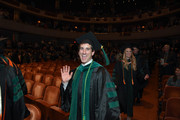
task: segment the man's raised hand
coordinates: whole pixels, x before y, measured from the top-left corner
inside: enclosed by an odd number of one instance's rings
[[[61,67],[61,73],[62,81],[64,82],[68,82],[72,77],[73,72],[70,73],[70,66],[65,65],[65,67],[64,65],[62,69]]]

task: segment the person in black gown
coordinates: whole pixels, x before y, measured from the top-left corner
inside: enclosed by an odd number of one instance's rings
[[[127,114],[127,119],[130,120],[133,115],[133,106],[134,98],[136,87],[136,59],[133,54],[130,45],[125,45],[124,48],[123,56],[122,60],[117,61],[114,68],[112,76],[113,76],[113,79],[116,85],[116,88],[118,95],[121,113],[122,113]],[[120,116],[121,119],[122,115],[122,114]]]
[[[137,98],[136,103],[140,103],[140,99],[141,99],[143,94],[143,90],[146,86],[148,82],[148,80],[150,76],[148,61],[144,56],[139,53],[139,49],[138,45],[133,45],[133,53],[136,59],[137,75],[137,85],[138,83],[137,87],[138,85],[137,89],[137,93],[136,98]]]
[[[27,88],[25,82],[21,73],[20,71],[21,70],[16,68],[14,63],[8,58],[3,55],[3,49],[4,45],[0,40],[0,94],[1,92],[0,99],[0,111],[1,117],[0,119],[5,120],[24,120],[24,118],[26,118],[31,114],[25,105],[24,98],[24,94],[28,93],[27,92]]]
[[[111,77],[107,70],[101,65],[93,60],[92,58],[96,51],[103,48],[98,41],[95,36],[92,32],[89,32],[76,39],[79,44],[80,44],[79,49],[79,53],[78,53],[81,61],[81,65],[78,66],[74,72],[70,72],[70,66],[64,66],[61,70],[62,81],[61,90],[61,109],[67,112],[71,111],[70,112],[69,120],[118,120],[120,112],[119,108],[119,104],[116,90],[115,89],[115,85],[111,78]],[[105,51],[104,54],[106,56]]]

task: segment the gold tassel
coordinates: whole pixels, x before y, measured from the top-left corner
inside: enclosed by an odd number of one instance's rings
[[[131,73],[132,81],[132,85],[134,85],[133,76],[132,63],[131,66]]]
[[[134,82],[132,78],[132,85],[134,85]]]
[[[126,84],[124,78],[123,80],[124,86]]]

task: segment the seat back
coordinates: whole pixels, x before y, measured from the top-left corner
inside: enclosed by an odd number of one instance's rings
[[[33,80],[36,82],[41,82],[42,80],[43,74],[41,73],[38,73],[34,74]]]
[[[25,80],[25,81],[27,88],[27,93],[30,94],[31,94],[34,83],[34,81],[32,80]]]
[[[162,82],[164,79],[168,79],[173,75],[163,75],[162,78]]]
[[[38,71],[41,73],[46,74],[47,73],[47,69],[49,68],[42,68]]]
[[[58,105],[58,102],[60,94],[60,89],[58,87],[54,86],[47,86],[46,91],[45,89],[45,93],[43,99],[44,100],[50,104],[51,105]]]
[[[30,116],[23,120],[41,120],[41,113],[40,109],[36,106],[32,104],[26,104],[26,106],[30,112]]]
[[[180,97],[172,97],[174,98],[169,98],[167,101],[165,114],[165,118],[168,117],[172,117],[180,119]]]
[[[166,99],[166,100],[171,97],[180,97],[180,87],[170,86],[166,86],[164,90],[164,99]]]
[[[43,98],[44,93],[46,85],[42,83],[36,82],[35,83],[32,90],[32,95],[38,99],[39,98]]]
[[[34,74],[38,73],[39,69],[35,67],[35,68],[32,69],[32,73]]]
[[[54,70],[57,72],[54,72],[54,76],[62,77],[61,76],[61,72],[57,70]]]
[[[32,80],[33,74],[32,72],[25,72],[24,77],[24,79]]]
[[[26,72],[31,72],[32,68],[33,67],[26,67],[25,70],[26,68]]]
[[[53,66],[52,66],[48,68],[48,71],[54,72],[55,71],[55,67]]]
[[[57,77],[54,77],[52,85],[60,88],[61,82],[61,80],[62,82],[61,77],[55,76]]]
[[[165,78],[167,79],[163,79],[162,84],[162,90],[163,92],[165,88],[168,80],[170,78]]]
[[[43,76],[42,84],[43,83],[47,85],[52,85],[53,75],[47,74]]]

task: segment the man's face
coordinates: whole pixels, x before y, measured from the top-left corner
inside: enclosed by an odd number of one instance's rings
[[[176,68],[175,73],[177,76],[180,76],[180,69],[178,68]]]
[[[134,55],[138,54],[139,50],[138,48],[134,47],[133,46],[133,51]]]
[[[165,45],[164,48],[164,52],[168,52],[170,48],[170,46],[169,45]]]
[[[84,64],[90,61],[91,60],[93,55],[94,55],[95,51],[92,51],[92,46],[91,45],[87,43],[82,43],[84,44],[80,44],[79,52],[79,56],[81,60],[82,63]]]

